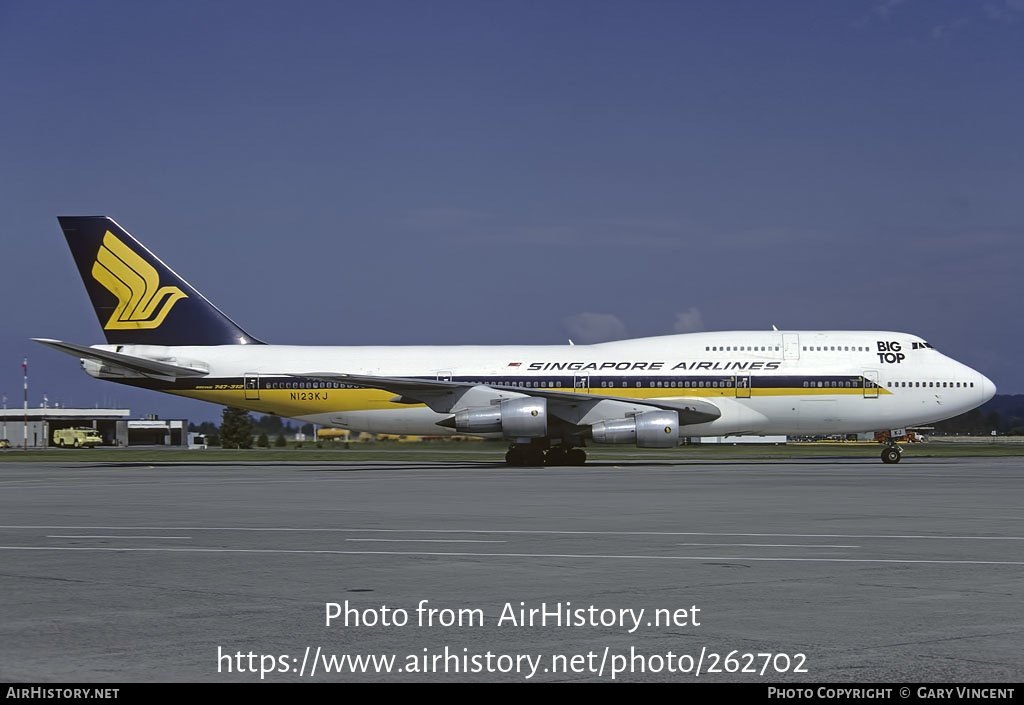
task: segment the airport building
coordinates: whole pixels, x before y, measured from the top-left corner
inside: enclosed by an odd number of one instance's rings
[[[54,433],[62,429],[79,428],[92,428],[102,437],[104,446],[124,446],[145,445],[184,446],[188,444],[187,421],[182,419],[166,420],[151,418],[131,420],[129,409],[76,409],[55,407],[51,408],[30,408],[27,413],[22,409],[8,409],[0,411],[0,439],[7,439],[13,449],[25,447],[25,438],[29,448],[39,448],[54,447]]]

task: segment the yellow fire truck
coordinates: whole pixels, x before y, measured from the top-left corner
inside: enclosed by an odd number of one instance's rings
[[[102,437],[98,435],[95,429],[89,428],[67,428],[58,430],[54,432],[54,444],[59,447],[73,447],[77,448],[84,447],[91,448],[97,445],[102,445],[103,441]]]

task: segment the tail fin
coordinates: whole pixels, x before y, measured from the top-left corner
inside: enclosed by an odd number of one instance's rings
[[[109,344],[203,345],[261,344],[248,334],[109,217],[58,217],[58,219]]]

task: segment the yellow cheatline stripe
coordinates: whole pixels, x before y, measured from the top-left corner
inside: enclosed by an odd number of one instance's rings
[[[372,389],[265,390],[259,390],[259,399],[246,399],[246,392],[239,383],[228,389],[159,390],[222,405],[244,408],[261,413],[271,413],[282,416],[296,416],[317,413],[409,408],[422,405],[399,404],[389,401],[398,395],[388,391]],[[592,393],[627,399],[718,398],[736,398],[734,388],[673,389],[657,388],[591,389]],[[752,390],[752,397],[775,396],[823,396],[827,395],[862,396],[864,390],[857,388],[801,388],[760,388]],[[879,388],[879,395],[890,395],[890,391]],[[573,391],[571,388],[556,391]]]

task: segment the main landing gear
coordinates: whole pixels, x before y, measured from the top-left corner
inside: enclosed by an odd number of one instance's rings
[[[888,443],[882,451],[881,456],[882,462],[888,464],[895,464],[900,462],[902,454],[902,448],[894,443]]]
[[[561,466],[581,466],[585,464],[587,458],[586,453],[582,448],[559,445],[550,447],[546,449],[538,445],[529,445],[513,444],[507,452],[505,457],[507,465],[520,467]]]

